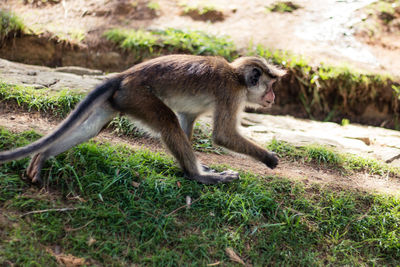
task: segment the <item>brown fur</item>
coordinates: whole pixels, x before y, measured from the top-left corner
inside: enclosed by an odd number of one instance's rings
[[[194,120],[201,114],[211,109],[214,109],[214,125],[213,136],[216,143],[234,151],[249,155],[263,162],[270,168],[274,168],[278,162],[276,156],[241,136],[236,129],[239,110],[245,100],[261,105],[268,106],[274,97],[272,89],[273,82],[284,74],[282,70],[270,65],[263,59],[255,57],[246,57],[240,58],[231,63],[222,58],[185,55],[171,55],[153,59],[143,63],[136,65],[94,90],[83,102],[90,104],[86,108],[83,103],[79,108],[86,118],[80,118],[75,110],[59,128],[58,132],[45,137],[31,145],[34,149],[27,147],[21,148],[19,152],[0,152],[0,161],[6,161],[35,153],[27,172],[28,176],[33,180],[39,180],[42,164],[49,156],[53,156],[84,140],[96,135],[103,125],[117,112],[123,112],[134,118],[143,122],[161,135],[162,140],[180,164],[189,178],[202,183],[211,184],[222,182],[228,182],[239,178],[237,173],[230,171],[217,173],[206,167],[201,168],[198,164],[190,143]],[[101,102],[104,97],[109,97],[102,105]],[[89,107],[93,101],[95,107]],[[68,136],[64,131],[72,134]],[[180,114],[178,118],[175,113]]]

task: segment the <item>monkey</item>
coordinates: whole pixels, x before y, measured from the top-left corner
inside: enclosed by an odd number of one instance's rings
[[[0,163],[18,159],[33,155],[25,174],[33,182],[41,182],[40,172],[46,160],[94,137],[118,114],[124,114],[143,123],[160,135],[163,142],[181,166],[186,178],[205,184],[227,183],[239,178],[239,173],[230,170],[219,172],[199,164],[190,143],[192,136],[194,123],[199,116],[208,111],[213,111],[213,127],[212,134],[214,143],[236,152],[246,154],[262,162],[271,169],[277,167],[278,159],[274,153],[266,150],[242,136],[237,129],[238,114],[246,101],[269,108],[274,102],[275,96],[273,89],[275,83],[284,75],[285,71],[268,63],[265,59],[258,57],[239,57],[230,63],[222,57],[186,55],[167,55],[139,63],[107,80],[88,94],[53,132],[26,146],[7,151],[0,152]]]

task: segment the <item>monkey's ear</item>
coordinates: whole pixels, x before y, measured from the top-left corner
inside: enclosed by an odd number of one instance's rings
[[[259,68],[255,67],[250,71],[250,72],[246,78],[248,85],[252,86],[256,86],[262,73],[262,72]]]

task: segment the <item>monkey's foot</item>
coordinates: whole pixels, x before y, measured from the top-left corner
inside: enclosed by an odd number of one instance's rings
[[[190,177],[190,179],[194,180],[200,183],[211,185],[214,184],[223,183],[227,183],[240,178],[238,173],[234,171],[230,170],[222,171],[224,172],[219,173],[206,166],[203,165],[203,170],[205,173],[197,175]]]
[[[275,153],[271,152],[268,152],[268,153],[262,162],[268,166],[269,168],[274,169],[278,164],[279,160]]]
[[[30,179],[32,183],[36,183],[41,184],[42,180],[41,179],[40,173],[43,165],[44,159],[41,153],[40,153],[33,156],[28,167],[26,171],[26,176]]]

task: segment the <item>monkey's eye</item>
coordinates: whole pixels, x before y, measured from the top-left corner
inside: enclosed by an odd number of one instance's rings
[[[261,75],[262,74],[260,69],[256,68],[254,68],[251,73],[249,81],[251,85],[252,86],[258,85],[257,84]]]

